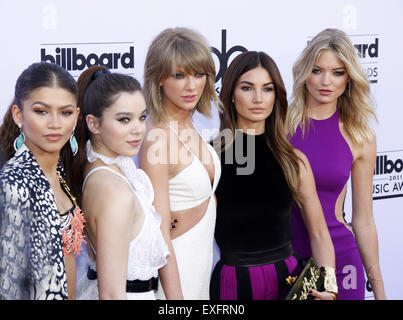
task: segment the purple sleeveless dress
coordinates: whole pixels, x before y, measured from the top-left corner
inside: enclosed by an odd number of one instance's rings
[[[290,141],[295,148],[303,152],[309,160],[314,176],[318,194],[335,250],[336,262],[336,273],[340,300],[363,300],[365,293],[365,281],[363,265],[353,232],[347,226],[345,222],[341,222],[336,218],[335,209],[336,202],[348,180],[350,175],[353,159],[352,153],[339,128],[339,114],[337,110],[330,118],[323,120],[310,119],[310,123],[303,138],[300,126]],[[293,231],[293,249],[304,258],[311,257],[309,237],[299,210],[295,205],[293,209],[292,227]]]

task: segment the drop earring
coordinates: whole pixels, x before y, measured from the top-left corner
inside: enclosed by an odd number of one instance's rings
[[[159,86],[158,91],[158,101],[161,106],[162,104],[162,95],[161,94],[162,86]]]
[[[74,132],[75,128],[73,128],[72,134],[70,138],[70,144],[73,155],[74,157],[77,154],[78,150],[78,146],[77,141],[74,135]]]
[[[25,141],[25,136],[22,130],[22,125],[20,122],[18,125],[20,132],[20,133],[14,141],[14,147],[15,151],[18,151],[23,145]]]
[[[350,99],[351,95],[351,81],[348,81],[347,84],[348,88],[346,88],[347,93],[346,91],[346,93]]]
[[[231,112],[230,114],[232,113],[233,115],[234,120],[236,123],[237,119],[237,112],[235,104],[234,99],[232,99],[231,106],[231,108],[233,112]]]

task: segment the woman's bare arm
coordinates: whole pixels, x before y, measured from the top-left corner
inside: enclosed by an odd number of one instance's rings
[[[162,285],[166,298],[176,300],[183,299],[175,253],[173,248],[170,234],[171,224],[171,215],[169,201],[168,181],[169,179],[169,168],[168,159],[169,155],[166,135],[162,129],[151,129],[155,135],[151,137],[148,133],[148,139],[144,141],[139,154],[139,165],[148,175],[153,185],[155,197],[154,204],[156,211],[162,216],[161,230],[168,247],[170,254],[167,258],[168,263],[159,271]],[[154,141],[154,136],[158,136]]]

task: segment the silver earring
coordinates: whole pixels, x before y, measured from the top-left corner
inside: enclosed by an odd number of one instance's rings
[[[18,151],[23,145],[25,141],[25,136],[22,130],[22,124],[20,123],[19,122],[18,126],[20,130],[20,133],[14,141],[14,147],[15,151]]]

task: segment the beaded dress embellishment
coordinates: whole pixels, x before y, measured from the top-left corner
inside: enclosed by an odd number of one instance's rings
[[[85,220],[83,214],[76,201],[76,198],[71,194],[70,189],[67,185],[66,181],[62,177],[58,171],[59,180],[64,190],[69,196],[73,203],[73,207],[69,211],[62,215],[60,215],[62,231],[62,235],[64,254],[72,253],[73,252],[76,257],[79,255],[82,249],[82,243],[86,243],[85,239],[84,230]]]

